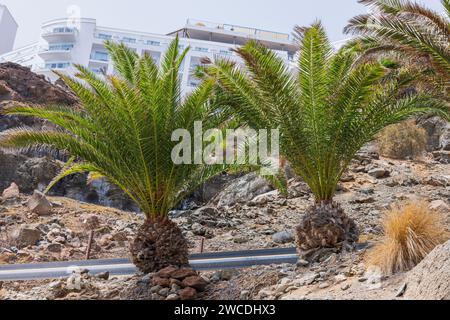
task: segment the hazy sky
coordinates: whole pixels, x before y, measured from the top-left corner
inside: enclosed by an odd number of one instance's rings
[[[73,4],[80,8],[82,17],[95,18],[100,26],[119,28],[165,34],[183,26],[187,18],[192,18],[223,23],[233,24],[289,33],[295,24],[306,25],[312,22],[317,18],[321,19],[327,28],[330,38],[334,41],[345,39],[342,30],[348,20],[355,15],[366,12],[366,8],[353,0],[128,0],[124,1],[110,0],[0,0],[0,2],[8,7],[19,24],[19,28],[15,48],[37,41],[40,31],[40,26],[44,21],[67,16],[67,9]],[[435,9],[440,9],[439,0],[420,0]]]

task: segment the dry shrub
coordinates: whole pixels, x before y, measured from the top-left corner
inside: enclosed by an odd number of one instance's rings
[[[416,158],[422,156],[426,149],[427,139],[427,134],[425,130],[417,125],[414,120],[409,120],[386,128],[380,133],[377,139],[377,142],[380,154],[386,157],[397,159]]]
[[[384,235],[380,242],[368,253],[368,263],[379,267],[387,274],[410,270],[415,266],[429,253],[437,246],[447,241],[450,237],[444,223],[444,218],[441,212],[430,210],[428,203],[420,201],[413,201],[400,205],[396,205],[389,211],[385,215],[383,219],[383,227]]]

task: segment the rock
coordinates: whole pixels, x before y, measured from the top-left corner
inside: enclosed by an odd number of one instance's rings
[[[60,253],[62,250],[63,246],[59,243],[52,243],[47,246],[46,250],[52,253]]]
[[[177,279],[178,280],[182,280],[188,277],[195,276],[197,276],[197,272],[190,268],[180,268],[180,269],[175,271],[171,274],[171,278]]]
[[[112,235],[112,240],[115,241],[120,242],[124,242],[128,241],[128,237],[126,232],[122,231],[118,231],[120,232],[114,232]]]
[[[181,281],[177,279],[169,279],[170,281],[170,285],[172,286],[176,285],[180,287],[181,285]]]
[[[354,176],[350,174],[345,174],[347,175],[343,175],[340,180],[340,181],[345,183],[346,182],[351,182],[355,181],[355,180]]]
[[[429,117],[431,118],[421,120],[418,124],[424,128],[427,132],[428,136],[427,146],[427,150],[431,152],[442,149],[443,150],[450,150],[450,123],[438,117]]]
[[[57,236],[53,241],[54,243],[63,244],[66,242],[66,238],[63,236]]]
[[[306,274],[296,282],[302,286],[305,285],[311,285],[318,277],[319,279],[319,274],[312,272],[314,273],[308,273]]]
[[[203,292],[208,284],[202,277],[198,276],[191,276],[186,278],[182,281],[182,285],[185,287],[191,287],[197,290],[198,291]]]
[[[11,236],[19,248],[21,248],[34,245],[40,240],[42,235],[43,235],[41,231],[35,227],[30,225],[29,226],[25,225],[24,225],[17,228],[13,231]]]
[[[111,243],[112,239],[112,235],[110,234],[106,234],[102,236],[98,242],[99,245],[103,247],[107,246]]]
[[[245,236],[239,235],[237,235],[233,237],[233,242],[239,244],[247,243],[249,239]]]
[[[194,194],[194,201],[202,203],[208,203],[220,192],[230,183],[234,180],[243,175],[239,174],[232,174],[224,173],[215,176],[203,184]]]
[[[424,179],[423,183],[427,185],[438,187],[445,187],[449,185],[450,185],[450,176],[446,175],[442,175],[440,176],[431,176]]]
[[[395,295],[395,297],[402,297],[404,294],[407,288],[407,284],[406,283],[404,284],[400,287]]]
[[[240,296],[240,300],[247,300],[249,299],[250,291],[246,290],[242,290],[244,291],[241,291]]]
[[[181,288],[181,286],[177,284],[173,283],[172,285],[171,283],[171,292],[175,292],[174,293],[178,292]]]
[[[233,181],[224,189],[212,199],[210,203],[216,205],[218,208],[234,206],[237,203],[245,203],[250,201],[257,196],[268,192],[274,190],[265,179],[255,173],[251,173],[239,178],[238,178]]]
[[[406,291],[404,297],[409,300],[450,300],[450,240],[444,244],[439,246],[438,246],[429,254],[414,268],[408,273],[405,281],[407,285]]]
[[[156,293],[160,291],[163,287],[159,285],[158,285],[151,287],[150,290],[151,293]]]
[[[281,231],[283,232],[274,233],[276,234],[272,235],[272,241],[276,243],[281,244],[290,243],[294,241],[295,239],[292,233],[287,231]]]
[[[80,273],[73,273],[67,280],[66,285],[66,289],[72,291],[81,291],[84,286],[84,284],[82,280],[81,275]]]
[[[193,230],[194,235],[203,236],[205,235],[206,231],[204,227],[199,223],[195,223],[191,226],[192,232]]]
[[[344,275],[341,274],[337,275],[334,277],[334,279],[336,283],[340,283],[346,281],[347,279],[348,278]]]
[[[2,88],[0,95],[0,101],[6,101],[11,100],[21,102],[30,102],[34,104],[47,104],[70,105],[74,105],[79,103],[78,98],[70,91],[68,89],[58,85],[54,85],[45,79],[45,77],[34,73],[28,68],[11,62],[8,62],[0,64],[0,81]]]
[[[297,266],[301,267],[305,267],[309,265],[309,262],[308,261],[303,259],[299,259],[297,262]]]
[[[351,286],[350,284],[346,283],[347,284],[343,284],[341,287],[341,290],[344,291],[348,290]]]
[[[370,196],[363,196],[359,197],[355,197],[351,202],[353,203],[362,204],[367,204],[374,203],[376,201],[374,197]]]
[[[161,278],[170,278],[173,273],[178,270],[178,268],[173,266],[169,266],[165,268],[156,273],[156,277],[157,276]]]
[[[369,175],[378,179],[380,179],[385,177],[389,175],[389,172],[382,168],[375,168],[368,171],[368,173]]]
[[[10,264],[10,262],[14,260],[16,256],[14,253],[6,252],[2,252],[4,253],[0,253],[0,265],[3,264]]]
[[[168,287],[170,287],[170,280],[166,278],[162,278],[155,276],[154,278],[153,276],[152,282],[153,286]]]
[[[2,199],[5,200],[17,198],[20,196],[20,192],[19,188],[16,183],[13,182],[10,186],[3,191],[2,195]]]
[[[434,200],[436,201],[432,201],[429,206],[429,209],[434,210],[441,211],[442,213],[449,212],[450,210],[450,208],[445,201],[441,200]]]
[[[253,206],[260,206],[260,207],[265,205],[270,201],[274,201],[277,197],[279,195],[279,191],[277,190],[276,190],[263,194],[257,196],[248,203],[248,205]]]
[[[166,300],[169,301],[175,301],[180,300],[180,297],[176,294],[171,294],[167,296]]]
[[[81,221],[85,227],[88,231],[94,230],[100,227],[100,223],[99,219],[97,215],[89,214],[90,215],[85,215],[81,216]]]
[[[322,282],[324,283],[319,284],[319,289],[324,289],[329,287],[330,285],[330,283],[326,282]]]
[[[97,275],[97,278],[107,281],[105,280],[108,280],[110,276],[110,273],[107,271],[105,272],[103,272]]]
[[[227,281],[231,280],[234,276],[238,274],[238,271],[234,269],[226,269],[224,270],[220,270],[215,272],[211,277],[211,281]]]
[[[32,212],[37,214],[40,216],[45,216],[51,214],[52,206],[44,194],[37,190],[35,190],[32,197],[30,197],[27,203],[28,209]]]
[[[180,289],[179,296],[181,300],[195,300],[197,297],[197,292],[194,288],[188,287],[181,290]]]
[[[161,296],[166,297],[169,295],[170,291],[170,289],[168,288],[163,288],[157,293]]]

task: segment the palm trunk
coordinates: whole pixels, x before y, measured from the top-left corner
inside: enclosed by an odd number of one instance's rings
[[[130,248],[133,262],[139,270],[145,273],[150,273],[158,271],[169,266],[188,266],[188,248],[186,240],[177,224],[176,224],[168,218],[156,216],[157,217],[149,217],[139,229],[135,239]]]
[[[299,249],[303,251],[309,251],[314,249],[327,248],[334,248],[338,247],[344,243],[353,243],[357,241],[359,236],[358,230],[354,221],[346,215],[340,206],[330,200],[321,201],[310,207],[297,228],[297,244]]]

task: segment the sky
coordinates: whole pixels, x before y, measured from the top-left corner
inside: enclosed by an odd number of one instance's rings
[[[133,30],[161,34],[166,34],[182,27],[188,18],[224,23],[290,33],[295,25],[308,25],[318,18],[323,22],[332,41],[344,40],[346,36],[342,34],[342,30],[350,18],[356,15],[367,12],[366,8],[355,0],[184,0],[128,0],[124,1],[110,0],[0,0],[0,3],[7,6],[19,25],[15,48],[22,47],[38,40],[40,32],[40,27],[43,22],[57,18],[68,17],[68,8],[78,8],[82,17],[97,19],[97,24],[101,26]],[[434,9],[442,11],[439,0],[418,0]]]

